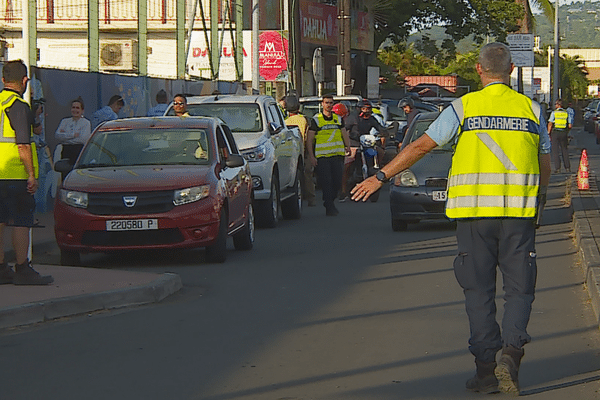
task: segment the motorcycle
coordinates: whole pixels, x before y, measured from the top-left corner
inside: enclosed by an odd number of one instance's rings
[[[379,164],[377,146],[382,147],[382,138],[380,135],[366,134],[360,135],[359,143],[360,143],[351,166],[348,179],[349,187],[353,187],[358,183],[377,173],[381,167]],[[379,197],[380,192],[378,191],[369,196],[370,202],[377,202]]]

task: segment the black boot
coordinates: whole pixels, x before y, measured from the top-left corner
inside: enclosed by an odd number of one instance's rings
[[[0,264],[0,284],[9,284],[13,283],[14,276],[15,274],[11,267],[7,265],[6,261],[2,264]]]
[[[31,267],[29,260],[26,260],[26,262],[22,264],[15,264],[15,273],[13,281],[14,285],[46,285],[50,284],[54,281],[53,277],[49,275],[43,276],[41,275]]]
[[[466,382],[466,388],[469,390],[489,394],[498,392],[498,381],[494,373],[496,366],[496,362],[485,363],[475,359],[476,367],[476,375]]]
[[[524,350],[509,345],[509,346],[503,348],[501,357],[495,370],[495,375],[498,380],[498,388],[501,392],[517,396],[519,396],[520,392],[518,379],[518,375],[521,359],[524,354]]]

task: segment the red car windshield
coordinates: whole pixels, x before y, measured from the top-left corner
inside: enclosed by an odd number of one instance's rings
[[[174,165],[193,164],[204,165],[209,164],[212,157],[206,130],[201,129],[138,129],[134,130],[108,131],[98,131],[93,136],[83,152],[75,168],[89,168],[107,166],[165,165]]]

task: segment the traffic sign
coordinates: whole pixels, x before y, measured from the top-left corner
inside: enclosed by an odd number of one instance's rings
[[[515,50],[516,51],[533,50],[534,46],[534,34],[507,34],[507,40],[509,47],[511,51]]]

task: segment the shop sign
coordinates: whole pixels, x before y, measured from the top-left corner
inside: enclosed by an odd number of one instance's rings
[[[338,46],[338,11],[337,7],[323,4],[308,2],[300,2],[300,29],[302,38],[302,42],[320,45]]]
[[[288,62],[288,40],[280,33],[276,31],[265,31],[260,34],[259,41],[259,59],[260,75],[264,80],[269,81],[279,80],[286,75]]]

